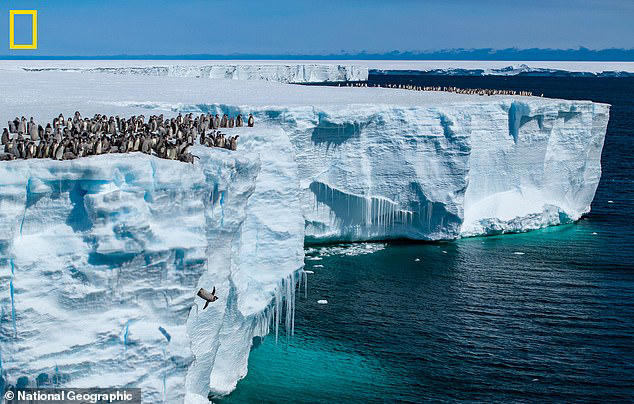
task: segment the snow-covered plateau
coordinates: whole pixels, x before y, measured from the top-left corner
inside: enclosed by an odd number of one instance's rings
[[[228,134],[241,134],[237,152],[197,146],[192,152],[201,158],[192,165],[139,154],[104,155],[69,161],[23,160],[0,163],[0,344],[2,383],[13,385],[53,383],[76,387],[138,386],[143,389],[144,402],[207,402],[208,393],[227,394],[245,374],[253,337],[293,331],[296,283],[303,285],[304,243],[395,239],[436,240],[528,230],[575,221],[588,211],[601,175],[601,153],[609,115],[608,104],[515,96],[482,96],[376,88],[302,86],[262,81],[214,80],[193,77],[139,76],[86,72],[29,71],[0,69],[0,118],[5,122],[23,114],[40,122],[62,113],[138,115],[191,113],[254,113],[256,127],[227,129]],[[220,299],[204,310],[196,290],[215,286]]]

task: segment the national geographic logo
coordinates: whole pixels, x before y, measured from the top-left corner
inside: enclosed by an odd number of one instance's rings
[[[9,10],[9,49],[37,49],[37,10]],[[16,15],[31,15],[32,17],[31,28],[32,26],[32,38],[30,44],[15,44],[15,29],[14,24]]]
[[[7,390],[3,395],[4,400],[3,403],[10,404],[141,404],[141,390],[137,388],[120,389],[116,388],[105,389],[101,388],[53,388],[49,389],[45,388],[29,388],[25,389]]]

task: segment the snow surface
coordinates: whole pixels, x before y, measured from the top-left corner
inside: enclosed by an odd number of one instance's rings
[[[245,374],[253,337],[285,329],[292,332],[295,283],[304,273],[304,242],[405,238],[434,240],[526,230],[573,221],[589,210],[600,176],[600,158],[610,106],[586,101],[566,101],[533,97],[483,96],[373,88],[308,87],[270,82],[66,72],[33,72],[0,70],[0,119],[5,122],[19,114],[42,120],[63,113],[145,114],[189,112],[254,113],[257,127],[226,130],[241,134],[238,152],[198,147],[193,152],[202,158],[194,166],[137,154],[98,156],[67,162],[47,160],[12,161],[0,164],[0,349],[3,378],[13,385],[21,375],[33,381],[40,373],[69,386],[140,385],[146,402],[205,402],[208,392],[225,395]],[[194,291],[215,286],[220,299],[204,311]],[[359,244],[360,254],[382,244]]]

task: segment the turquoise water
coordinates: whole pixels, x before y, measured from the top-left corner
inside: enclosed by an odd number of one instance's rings
[[[474,400],[479,401],[599,401],[634,402],[634,160],[634,79],[616,79],[472,78],[436,77],[417,84],[449,85],[463,79],[462,87],[507,88],[525,89],[553,97],[587,99],[613,104],[602,160],[603,176],[590,214],[578,223],[521,234],[468,239],[442,243],[376,243],[307,248],[306,270],[315,271],[309,277],[307,298],[298,298],[296,316],[296,335],[288,340],[267,337],[251,352],[248,375],[223,402],[402,402]],[[317,304],[318,299],[328,299],[328,305]]]
[[[625,400],[634,398],[634,273],[628,265],[612,267],[610,255],[603,253],[613,239],[600,235],[604,228],[589,221],[525,234],[478,238],[438,244],[386,244],[331,246],[307,251],[322,260],[307,260],[307,269],[316,272],[309,276],[308,297],[298,299],[296,337],[276,344],[274,338],[266,338],[251,354],[248,375],[224,402],[278,402],[283,401],[318,402],[403,401],[472,399],[489,401],[558,399],[563,400],[603,399]],[[318,299],[328,299],[328,305],[317,304]],[[569,248],[573,243],[579,247],[574,254]],[[366,247],[376,251],[359,255]],[[632,254],[631,247],[620,254]]]

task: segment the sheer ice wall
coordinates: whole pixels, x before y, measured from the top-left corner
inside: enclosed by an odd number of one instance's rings
[[[609,115],[609,105],[580,101],[546,100],[537,98],[519,97],[480,102],[422,107],[401,107],[386,105],[370,105],[283,107],[258,111],[258,118],[282,126],[289,135],[295,150],[299,173],[307,242],[317,242],[398,239],[438,240],[469,236],[524,231],[575,221],[589,211],[601,174],[600,158]]]
[[[194,167],[136,154],[87,158],[69,162],[31,160],[2,165],[2,189],[0,205],[3,266],[10,266],[11,297],[2,293],[2,308],[11,307],[11,311],[3,311],[2,328],[3,370],[10,383],[16,383],[16,378],[27,376],[32,386],[35,378],[79,387],[99,385],[137,385],[144,389],[144,398],[149,402],[162,401],[168,393],[175,400],[184,390],[184,370],[192,360],[184,321],[193,302],[193,293],[208,265],[207,251],[216,242],[231,244],[245,214],[245,200],[253,192],[258,164],[224,156],[202,156],[204,163]]]
[[[205,65],[173,65],[151,66],[101,67],[24,67],[28,71],[56,71],[117,74],[130,75],[197,78],[272,81],[284,83],[300,83],[349,82],[366,81],[368,77],[368,68],[359,66],[336,64],[305,64],[300,63],[280,64],[215,64]]]
[[[2,355],[1,381],[12,385],[49,383],[78,387],[103,386],[137,386],[143,388],[144,402],[180,402],[187,393],[187,403],[206,399],[208,392],[229,393],[246,373],[248,354],[254,337],[268,334],[270,325],[285,322],[291,332],[295,285],[303,260],[303,220],[300,208],[296,169],[289,140],[281,130],[243,131],[241,148],[261,150],[263,155],[197,147],[192,152],[202,158],[194,165],[159,159],[140,154],[98,156],[71,161],[34,160],[16,161],[0,166],[0,249],[2,274],[0,351]],[[194,294],[201,286],[210,289],[215,286],[220,299],[205,310]]]

